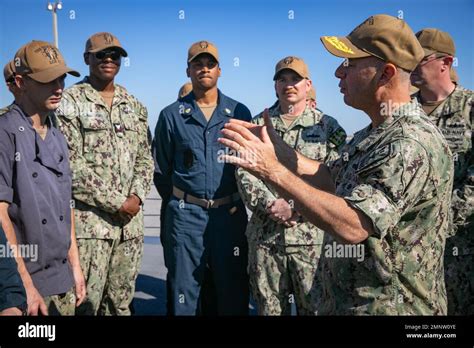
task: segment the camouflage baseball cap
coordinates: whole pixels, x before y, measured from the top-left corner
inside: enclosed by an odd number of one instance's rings
[[[15,74],[15,71],[14,60],[10,61],[6,64],[5,64],[3,72],[4,76],[5,82],[9,82],[14,78]]]
[[[311,100],[316,101],[316,93],[314,87],[311,87],[310,91],[307,94],[306,100],[307,98],[307,100]]]
[[[47,42],[33,40],[19,49],[16,54],[14,59],[15,71],[16,75],[25,75],[40,83],[47,83],[52,81],[67,73],[77,77],[80,76],[79,72],[67,67],[63,57],[57,48],[53,45]]]
[[[452,38],[449,33],[433,28],[425,28],[416,33],[417,38],[424,50],[426,56],[430,55],[434,53],[444,53],[455,57],[455,47],[454,42]]]
[[[412,30],[404,20],[389,15],[379,14],[370,17],[354,29],[349,35],[344,37],[328,36],[322,36],[321,40],[326,49],[333,55],[344,58],[361,58],[370,56],[374,56],[391,63],[410,72],[413,71],[424,56],[423,50]]]
[[[188,82],[181,87],[178,94],[178,98],[181,98],[187,95],[191,92],[193,88],[192,83]]]
[[[275,73],[273,79],[275,81],[279,73],[283,70],[288,69],[293,71],[300,76],[304,78],[310,79],[310,75],[308,67],[304,61],[300,58],[293,56],[289,56],[282,59],[276,64],[275,69]]]
[[[92,35],[86,42],[85,49],[85,53],[89,52],[94,53],[101,51],[108,48],[116,48],[120,52],[123,57],[127,57],[128,53],[123,48],[118,39],[113,34],[106,32],[100,32]]]
[[[200,41],[191,45],[191,46],[188,51],[188,63],[195,59],[198,55],[206,53],[209,54],[215,58],[218,63],[219,61],[219,57],[217,48],[215,45],[208,41]]]

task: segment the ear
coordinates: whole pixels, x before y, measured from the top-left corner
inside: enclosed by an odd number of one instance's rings
[[[311,91],[312,84],[312,80],[308,79],[306,79],[306,93],[309,93],[310,89]]]
[[[380,76],[378,84],[381,86],[388,84],[396,74],[397,73],[397,69],[395,65],[391,63],[386,63],[383,68],[381,76]]]
[[[186,73],[188,78],[190,78],[190,73],[189,68],[190,67],[186,68]]]
[[[89,53],[87,52],[83,54],[84,61],[86,65],[90,65],[89,60]]]
[[[19,90],[20,89],[21,91],[25,91],[26,89],[25,81],[21,75],[16,75],[15,78],[15,84]]]
[[[442,59],[443,63],[442,71],[448,70],[448,71],[450,70],[454,60],[455,59],[451,56],[447,56]]]
[[[218,66],[218,77],[222,76],[221,75],[221,68],[222,67]]]

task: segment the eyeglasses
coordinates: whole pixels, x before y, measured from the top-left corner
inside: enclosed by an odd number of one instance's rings
[[[120,59],[121,55],[121,53],[116,51],[107,51],[103,50],[95,53],[95,57],[99,60],[103,60],[108,57],[109,57],[113,60],[117,60]]]

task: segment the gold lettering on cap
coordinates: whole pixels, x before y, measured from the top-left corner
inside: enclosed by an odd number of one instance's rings
[[[351,54],[355,54],[354,53],[344,42],[340,41],[337,37],[333,36],[329,37],[328,36],[324,37],[325,40],[326,41],[337,49],[343,52]]]
[[[207,49],[208,47],[208,42],[204,41],[201,41],[199,44],[201,49]]]
[[[104,33],[103,36],[104,40],[106,44],[112,44],[113,42],[113,37],[112,35],[108,33]]]
[[[56,48],[48,45],[49,46],[42,46],[35,50],[34,52],[36,53],[40,53],[46,58],[49,60],[49,64],[54,64],[59,62],[59,56],[58,52]]]

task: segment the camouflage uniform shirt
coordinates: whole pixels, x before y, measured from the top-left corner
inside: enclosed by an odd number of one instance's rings
[[[123,203],[130,194],[135,194],[144,202],[149,192],[154,168],[149,141],[147,137],[148,126],[147,121],[147,110],[138,100],[127,92],[125,88],[115,84],[115,93],[111,109],[104,103],[103,97],[90,85],[87,76],[84,80],[65,90],[61,104],[56,113],[58,126],[65,136],[68,143],[73,180],[73,196],[75,200],[76,216],[76,238],[118,239],[122,237],[126,240],[143,235],[143,209],[125,226],[120,223],[117,213]]]
[[[474,160],[472,132],[474,123],[474,92],[457,85],[452,94],[441,104],[428,115],[429,119],[440,128],[450,147],[454,161],[454,180],[451,209],[453,224],[449,231],[446,246],[446,252],[450,254],[456,251],[458,255],[474,255]],[[421,104],[419,91],[415,96]]]
[[[267,205],[280,197],[274,189],[240,167],[236,174],[240,193],[246,205],[253,213],[246,231],[248,238],[259,243],[272,243],[289,246],[294,245],[322,245],[324,231],[309,223],[300,223],[293,227],[287,228],[270,219],[266,210]],[[274,127],[284,141],[306,157],[323,162],[337,159],[339,150],[345,142],[346,136],[345,132],[335,119],[321,112],[307,107],[301,115],[294,120],[288,128],[280,116],[281,112],[278,104],[268,110]],[[261,125],[264,123],[263,114],[259,114],[251,122]]]
[[[402,106],[390,118],[373,130],[370,126],[356,133],[351,141],[342,149],[340,158],[329,166],[336,185],[336,194],[345,199],[348,204],[364,213],[373,224],[374,233],[359,245],[338,245],[342,247],[363,246],[364,254],[362,260],[347,253],[327,253],[335,247],[333,238],[326,233],[320,264],[323,290],[320,314],[353,315],[373,314],[380,315],[446,315],[446,293],[443,270],[443,257],[447,230],[449,222],[449,210],[453,171],[450,149],[440,131],[429,121],[418,103],[413,101]]]

